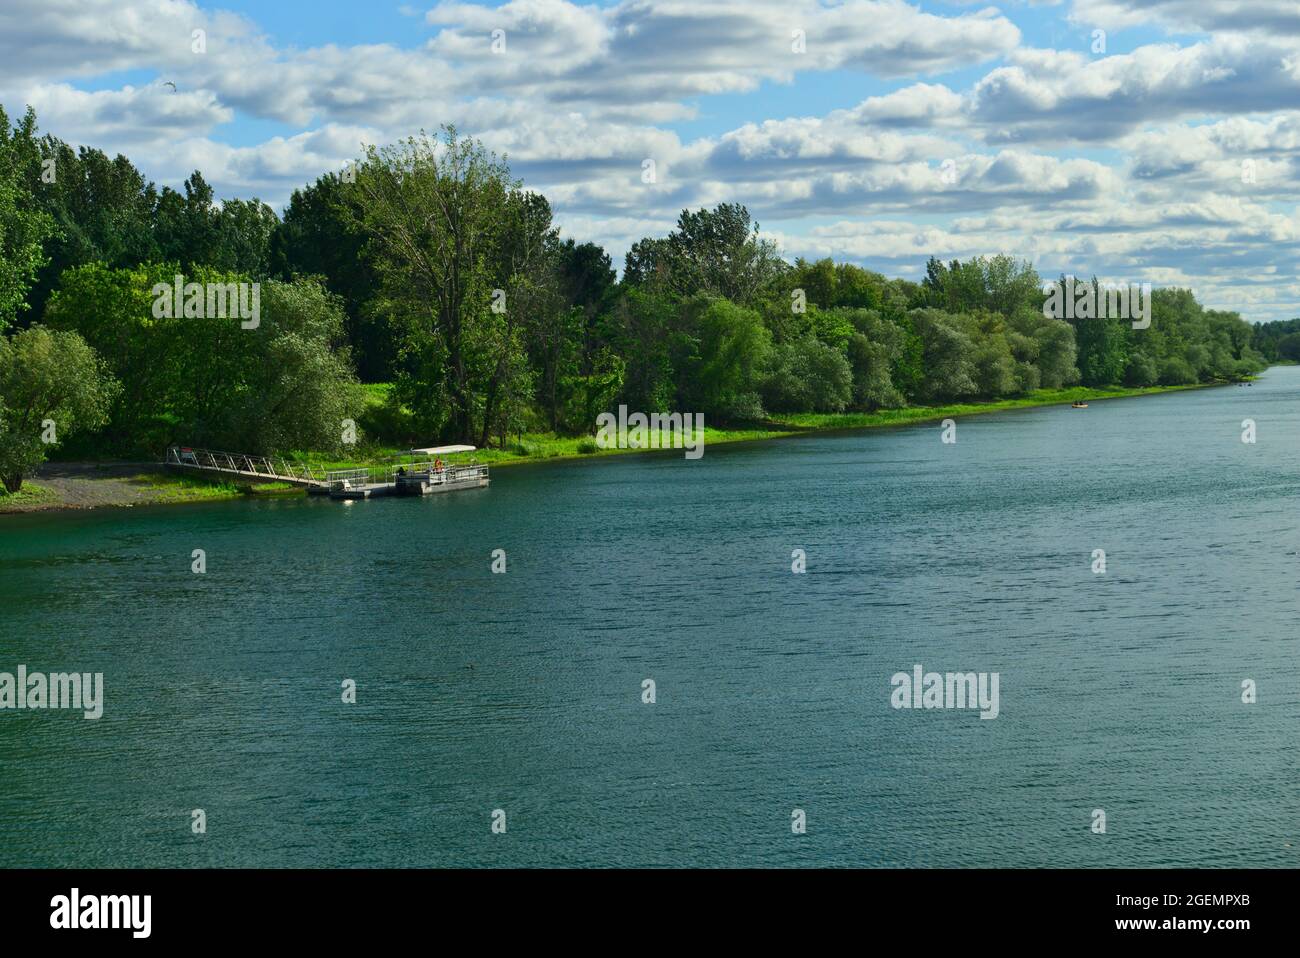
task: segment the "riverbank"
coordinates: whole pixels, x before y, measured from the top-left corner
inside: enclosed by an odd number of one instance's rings
[[[298,494],[294,487],[278,483],[248,484],[177,475],[164,471],[157,464],[136,462],[72,463],[45,463],[15,496],[0,491],[0,514],[51,510],[119,507],[231,499],[246,496]],[[1023,396],[998,401],[910,407],[866,413],[788,414],[759,423],[704,428],[704,446],[773,439],[816,433],[911,425],[1017,409],[1067,404],[1077,401],[1096,402],[1203,388],[1222,384],[1200,384],[1183,386],[1041,389]],[[550,435],[525,435],[502,449],[480,449],[475,455],[478,461],[497,467],[538,462],[636,454],[645,450],[597,448],[592,437],[561,437]],[[394,448],[369,448],[365,457],[343,460],[309,452],[290,456],[324,469],[342,469],[368,465],[400,452]]]
[[[155,463],[116,462],[54,462],[41,465],[34,478],[27,480],[17,494],[0,493],[0,514],[113,507],[124,508],[147,505],[232,499],[251,494],[264,495],[279,491],[297,491],[285,484],[267,484],[250,488],[232,482],[212,481],[168,473]]]

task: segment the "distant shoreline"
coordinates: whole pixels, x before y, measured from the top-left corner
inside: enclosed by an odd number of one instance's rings
[[[17,495],[0,494],[0,515],[218,501],[302,494],[299,489],[281,484],[244,485],[231,482],[215,482],[167,471],[157,463],[113,461],[99,462],[52,462],[42,465]],[[1175,386],[1094,388],[1078,387],[1056,390],[1038,390],[1025,396],[988,402],[909,407],[866,413],[793,414],[767,422],[723,428],[706,427],[704,446],[891,427],[905,426],[1012,410],[1064,405],[1077,401],[1095,402],[1225,386],[1231,382]],[[527,439],[506,449],[480,450],[479,460],[496,467],[658,452],[663,450],[619,449],[580,451],[578,445],[585,437]],[[331,468],[364,465],[365,461],[329,463]]]

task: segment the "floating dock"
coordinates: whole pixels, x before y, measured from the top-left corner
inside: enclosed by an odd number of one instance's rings
[[[419,496],[486,487],[490,481],[488,466],[479,464],[461,465],[438,465],[427,463],[388,469],[380,477],[375,470],[361,469],[329,473],[328,495],[333,499],[357,500],[391,496]]]
[[[384,496],[419,496],[486,487],[490,481],[488,466],[475,463],[463,464],[445,463],[440,456],[475,451],[475,447],[466,444],[411,449],[391,465],[377,468],[345,470],[326,474],[330,498],[349,500],[369,499]]]

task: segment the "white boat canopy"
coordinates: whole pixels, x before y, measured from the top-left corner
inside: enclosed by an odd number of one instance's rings
[[[465,452],[475,451],[476,447],[472,445],[448,445],[444,446],[412,449],[407,454],[414,455],[438,455]]]

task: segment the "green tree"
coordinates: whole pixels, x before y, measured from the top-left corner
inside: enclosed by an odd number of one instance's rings
[[[1159,381],[1160,374],[1157,364],[1148,354],[1141,350],[1133,350],[1129,355],[1124,377],[1124,384],[1131,387],[1143,387],[1156,385]]]
[[[242,273],[259,279],[266,278],[271,272],[272,240],[280,222],[270,206],[255,198],[249,200],[231,199],[222,203],[217,220],[218,237],[213,261],[208,264],[225,271]]]
[[[947,401],[974,396],[980,391],[976,379],[976,346],[968,332],[962,318],[933,309],[921,309],[913,312],[911,317],[922,348],[922,367],[924,377],[920,390],[920,398],[926,402]]]
[[[1127,363],[1128,333],[1131,328],[1130,321],[1115,317],[1084,316],[1069,320],[1075,331],[1078,367],[1082,384],[1091,387],[1117,384],[1122,382]],[[1091,282],[1097,313],[1106,293],[1095,276]],[[1074,287],[1077,300],[1086,284],[1077,280]],[[1063,276],[1060,282],[1066,282]]]
[[[965,262],[954,260],[947,264],[931,256],[927,264],[926,276],[922,284],[922,304],[956,313],[991,311],[1010,316],[1026,306],[1041,304],[1040,278],[1030,263],[1004,255],[991,257],[978,257]]]
[[[263,282],[261,296],[262,319],[256,331],[236,326],[241,350],[228,366],[236,381],[217,405],[229,403],[232,411],[228,442],[238,449],[259,452],[281,452],[289,450],[342,450],[346,422],[355,422],[364,406],[364,396],[353,373],[347,348],[338,348],[344,336],[342,303],[315,281]],[[212,416],[212,407],[193,410],[196,421]]]
[[[121,454],[137,455],[160,451],[170,439],[172,424],[165,399],[177,374],[173,365],[177,348],[171,340],[183,334],[175,326],[185,321],[154,320],[152,310],[154,298],[150,290],[157,283],[171,284],[180,267],[176,263],[113,270],[97,262],[65,270],[46,307],[45,322],[52,328],[79,333],[106,363],[121,385],[102,437],[105,448]],[[198,442],[197,437],[181,437],[182,442]]]
[[[391,382],[399,372],[399,336],[386,309],[374,308],[379,287],[379,277],[365,255],[366,235],[361,229],[360,190],[333,172],[317,179],[315,183],[294,192],[280,224],[272,238],[271,269],[280,279],[318,277],[331,292],[341,297],[345,314],[345,328],[359,375],[363,382]]]
[[[1256,324],[1251,330],[1250,346],[1264,361],[1275,362],[1279,359],[1279,346],[1282,339],[1293,333],[1300,332],[1300,318]],[[1288,359],[1291,357],[1280,357]]]
[[[810,336],[800,340],[775,346],[772,351],[770,365],[760,384],[760,393],[767,408],[777,412],[794,411],[840,412],[847,407],[853,396],[854,376],[849,363],[840,351]]]
[[[1008,325],[1018,336],[1033,339],[1033,348],[1023,348],[1016,354],[1019,360],[1033,362],[1037,369],[1039,386],[1053,390],[1078,382],[1077,353],[1074,330],[1066,321],[1045,316],[1039,303],[1018,308],[1008,319]]]
[[[179,262],[183,270],[188,271],[198,266],[215,265],[219,259],[221,235],[220,211],[216,205],[213,190],[196,170],[183,184],[183,195],[165,186],[160,193],[155,211],[154,228],[160,260]]]
[[[682,309],[677,343],[679,354],[676,364],[678,383],[677,395],[683,411],[698,412],[729,418],[753,418],[760,410],[757,392],[758,378],[770,347],[770,336],[758,313],[725,300],[701,295],[688,302]]]
[[[892,373],[907,346],[908,332],[897,324],[883,317],[877,309],[839,308],[835,311],[848,323],[852,331],[842,349],[851,367],[853,380],[851,405],[856,409],[869,410],[898,407],[905,404],[904,397],[894,383]]]
[[[84,146],[77,150],[48,134],[23,150],[27,156],[26,178],[38,206],[52,219],[54,230],[44,247],[48,258],[27,298],[34,316],[39,317],[62,272],[70,267],[99,261],[113,267],[134,266],[157,258],[157,248],[153,233],[153,210],[157,199],[153,185],[122,155],[110,159],[104,152]]]
[[[1288,334],[1277,341],[1276,352],[1280,358],[1300,363],[1300,332]]]
[[[22,168],[25,161],[22,150],[24,132],[29,139],[35,124],[34,114],[30,110],[16,131],[11,131],[7,115],[0,107],[0,334],[26,306],[26,295],[47,259],[41,244],[55,231],[51,218],[39,208],[30,190],[23,181]]]
[[[1004,321],[999,314],[983,312],[974,315],[963,315],[960,322],[966,331],[972,345],[971,362],[976,395],[985,399],[993,399],[1022,391],[1022,377],[1018,376],[1017,363],[1008,340]]]
[[[117,387],[92,349],[76,333],[53,331],[39,325],[18,332],[9,338],[0,337],[0,482],[9,493],[19,492],[25,476],[45,459],[47,451],[72,434],[103,425]]]
[[[712,210],[682,211],[677,222],[677,228],[663,240],[647,239],[635,244],[628,253],[625,269],[625,281],[632,285],[661,288],[683,299],[698,294],[721,297],[742,305],[754,305],[787,268],[772,242],[759,238],[759,224],[752,221],[748,211],[743,205],[723,203]]]
[[[636,286],[623,288],[612,309],[602,324],[602,339],[610,344],[612,354],[618,357],[622,366],[620,399],[635,411],[661,411],[674,409],[675,400],[675,372],[672,357],[672,348],[676,338],[676,307],[667,297]],[[594,427],[594,415],[584,420]],[[604,411],[602,406],[596,412]]]
[[[49,326],[79,332],[94,346],[123,385],[103,441],[115,453],[158,455],[168,443],[206,445],[253,453],[283,452],[298,449],[339,450],[346,419],[356,420],[364,404],[343,343],[341,303],[314,281],[262,282],[258,288],[259,315],[256,327],[248,328],[238,315],[160,316],[153,290],[156,283],[170,288],[178,266],[166,263],[132,270],[112,270],[93,264],[68,270],[46,309]],[[245,276],[198,267],[185,278],[204,285],[246,284],[251,306],[251,281]]]
[[[495,267],[494,301],[503,293],[503,300],[480,315],[474,340],[485,346],[483,421],[479,444],[486,446],[493,432],[503,438],[510,429],[522,424],[538,378],[527,362],[528,331],[546,328],[543,373],[552,427],[559,409],[556,393],[559,378],[572,356],[573,313],[561,299],[557,260],[559,243],[548,200],[536,193],[514,189],[506,197],[506,225]]]
[[[656,294],[673,294],[673,289],[670,280],[670,248],[667,239],[647,237],[633,243],[625,256],[623,282],[628,286]]]
[[[610,310],[617,294],[616,273],[605,250],[593,243],[577,244],[570,238],[558,245],[556,251],[560,303],[570,304],[572,325],[565,330],[566,337],[576,336],[576,350],[571,363],[561,360],[556,363],[556,401],[560,407],[557,425],[571,431],[584,432],[592,428],[595,417],[622,388],[625,365],[613,352],[604,337],[602,317]]]
[[[380,305],[400,324],[403,350],[414,371],[399,378],[395,388],[401,400],[430,424],[445,420],[448,432],[461,441],[485,436],[522,343],[516,333],[522,318],[511,294],[530,295],[528,284],[538,282],[533,268],[551,234],[549,206],[525,196],[506,165],[475,140],[459,136],[453,127],[445,127],[438,141],[423,133],[387,147],[369,149],[357,174],[359,228],[365,230],[381,287]],[[504,304],[495,289],[506,293]]]

